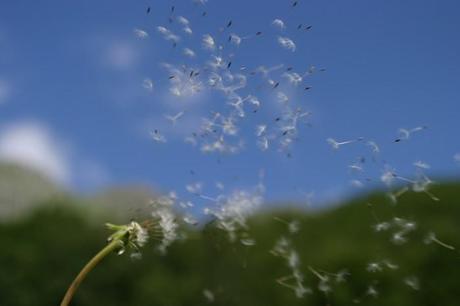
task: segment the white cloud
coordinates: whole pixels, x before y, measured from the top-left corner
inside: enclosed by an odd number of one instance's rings
[[[37,122],[29,121],[25,121],[7,126],[3,128],[0,134],[0,160],[4,161],[17,163],[34,169],[44,174],[57,183],[68,184],[70,179],[69,154],[65,148],[52,134],[45,126]]]
[[[18,122],[5,126],[0,129],[0,161],[15,163],[38,171],[59,185],[70,187],[89,188],[99,187],[109,182],[109,176],[102,165],[92,160],[87,159],[83,159],[76,154],[75,150],[71,150],[70,145],[62,141],[45,125],[37,121],[27,120]]]

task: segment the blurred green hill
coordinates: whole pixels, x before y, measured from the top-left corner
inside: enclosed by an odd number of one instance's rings
[[[0,163],[0,221],[8,219],[20,217],[27,213],[40,202],[55,196],[61,196],[64,192],[61,188],[57,186],[39,172],[14,164],[4,163]]]
[[[445,183],[433,187],[432,191],[442,200],[436,203],[423,193],[408,193],[403,195],[397,205],[393,204],[381,193],[373,193],[327,211],[312,213],[294,209],[279,209],[259,213],[249,220],[248,234],[255,240],[255,245],[247,246],[239,242],[229,242],[227,233],[218,229],[212,221],[202,229],[186,229],[187,238],[174,244],[166,255],[160,255],[154,248],[155,240],[145,248],[142,260],[133,260],[126,256],[111,256],[93,271],[77,293],[73,305],[294,305],[459,305],[460,253],[435,243],[424,243],[427,233],[434,232],[439,240],[455,247],[460,247],[460,228],[459,183]],[[76,197],[60,196],[34,203],[35,209],[25,217],[12,219],[0,224],[0,305],[58,305],[66,288],[81,268],[105,243],[107,233],[102,225],[109,215],[95,222],[91,208]],[[288,239],[300,256],[300,269],[304,275],[304,285],[313,291],[299,299],[292,290],[275,282],[291,272],[284,258],[274,256],[270,252],[281,237]],[[397,219],[415,223],[415,228],[403,236],[408,240],[400,244],[391,241],[398,232]],[[321,279],[311,271],[318,271],[321,275],[330,277],[331,291],[326,294],[317,289]],[[373,226],[384,221],[391,225],[387,231],[377,232]],[[334,273],[347,270],[346,282],[336,282]],[[374,272],[368,271],[371,262],[378,262],[381,268]],[[290,232],[288,222],[298,222],[298,232]],[[369,294],[369,287],[374,288],[377,294]]]

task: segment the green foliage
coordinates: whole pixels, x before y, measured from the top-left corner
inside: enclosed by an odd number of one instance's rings
[[[163,257],[150,244],[146,246],[141,260],[132,260],[127,256],[110,256],[92,272],[76,294],[73,305],[239,305],[350,305],[359,301],[363,305],[458,305],[458,287],[460,271],[460,254],[436,244],[425,244],[423,240],[428,232],[433,231],[439,239],[456,247],[460,247],[460,207],[458,203],[460,184],[448,184],[435,187],[433,191],[442,201],[434,202],[425,194],[409,193],[404,195],[398,204],[393,205],[382,194],[372,194],[327,212],[312,214],[294,210],[265,212],[250,219],[249,233],[256,241],[256,246],[247,247],[238,242],[230,243],[226,234],[211,223],[202,230],[189,230],[187,239],[175,243]],[[70,200],[59,199],[37,210],[26,219],[0,225],[0,240],[2,244],[0,255],[0,305],[58,305],[67,287],[82,267],[105,243],[108,234],[101,221],[100,226],[88,221],[87,212]],[[276,279],[289,274],[289,268],[282,258],[273,256],[270,251],[281,236],[289,237],[301,260],[300,267],[305,276],[305,285],[313,289],[313,293],[298,300],[293,291],[276,283]],[[417,222],[417,229],[407,235],[408,241],[400,246],[391,242],[392,230],[376,233],[372,227],[376,222],[391,221],[395,216]],[[350,273],[345,283],[331,282],[332,290],[327,296],[317,290],[319,279],[307,268],[334,273],[346,268]],[[366,270],[368,262],[388,260],[397,265],[398,269],[385,268],[379,272],[372,273]],[[289,234],[286,224],[275,220],[274,216],[287,221],[296,220],[300,221],[300,232]],[[404,283],[404,278],[415,275],[420,281],[420,290],[412,289]],[[203,295],[204,288],[213,292],[215,299],[211,304]],[[369,285],[374,286],[380,294],[374,298],[366,294]]]

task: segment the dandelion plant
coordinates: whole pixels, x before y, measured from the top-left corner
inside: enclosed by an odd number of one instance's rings
[[[106,227],[115,232],[107,238],[108,244],[93,257],[83,268],[71,284],[64,296],[60,305],[63,306],[69,305],[79,286],[89,273],[108,255],[116,251],[118,255],[124,254],[127,249],[133,250],[135,254],[139,254],[140,249],[145,245],[148,239],[148,234],[147,229],[135,221],[131,221],[128,225],[115,225],[110,223],[106,223]]]
[[[90,272],[107,256],[112,253],[121,255],[130,250],[132,258],[139,258],[141,255],[141,248],[145,246],[149,238],[149,234],[160,241],[158,248],[162,253],[166,252],[166,248],[177,238],[177,231],[178,225],[175,217],[170,208],[169,202],[165,203],[164,201],[159,203],[155,203],[156,208],[152,214],[153,218],[140,223],[132,220],[129,224],[121,225],[106,223],[106,227],[113,232],[107,239],[107,245],[100,250],[83,268],[71,284],[65,294],[60,305],[65,306],[69,305],[79,286]]]

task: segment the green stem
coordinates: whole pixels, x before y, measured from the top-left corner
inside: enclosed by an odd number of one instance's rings
[[[115,239],[107,245],[88,262],[80,272],[74,280],[68,289],[60,305],[61,306],[68,306],[72,299],[76,291],[81,283],[85,278],[90,271],[104,258],[109,254],[116,249],[120,247],[120,240]]]

